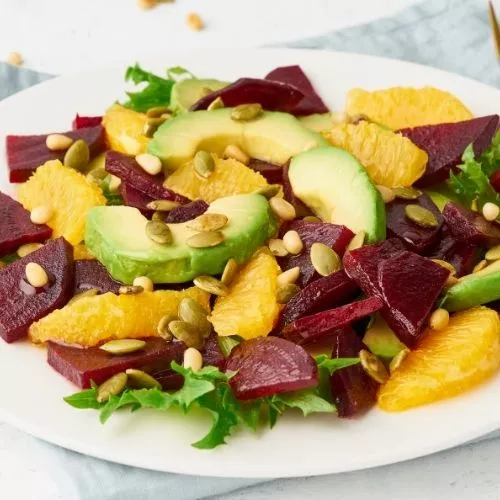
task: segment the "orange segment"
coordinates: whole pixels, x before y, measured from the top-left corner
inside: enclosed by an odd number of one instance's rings
[[[479,307],[455,314],[451,319],[448,328],[439,331],[429,330],[417,349],[409,353],[400,366],[393,373],[388,381],[381,388],[378,395],[378,405],[386,411],[400,411],[457,395],[475,386],[489,377],[497,371],[500,365],[500,321],[496,312],[485,307]]]
[[[227,296],[217,298],[211,317],[211,321],[216,332],[222,336],[238,335],[246,339],[267,335],[272,329],[278,317],[280,307],[276,300],[277,279],[280,269],[275,259],[268,251],[260,250],[245,264],[235,277],[230,287],[230,292]]]
[[[427,153],[416,146],[408,139],[398,134],[383,128],[376,124],[361,120],[360,124],[341,124],[334,126],[330,132],[330,142],[334,145],[346,150],[355,156],[366,169],[370,177],[375,183],[388,187],[410,186],[424,174],[428,158]]]
[[[74,247],[74,260],[95,260],[95,257],[96,258],[88,248],[83,244],[79,244],[75,246]]]
[[[168,314],[177,315],[178,303],[185,297],[190,297],[198,301],[209,312],[209,294],[195,287],[180,291],[165,291],[145,292],[135,295],[117,295],[110,293],[80,299],[72,304],[54,312],[30,326],[29,335],[33,342],[45,342],[51,340],[86,346],[94,346],[108,340],[124,338],[137,338],[158,336],[157,326],[162,316]]]
[[[89,181],[80,173],[64,166],[57,160],[47,162],[36,170],[27,182],[18,187],[18,199],[25,208],[30,211],[34,208],[40,206],[47,206],[53,209],[53,215],[47,224],[53,229],[53,239],[62,236],[75,246],[84,239],[85,224],[88,210],[95,206],[106,205],[106,200],[100,188]]]
[[[463,121],[474,117],[469,109],[460,101],[450,93],[432,87],[416,88],[395,87],[371,92],[356,88],[348,92],[346,110],[349,116],[366,115],[370,120],[384,125],[395,130],[407,127]]]
[[[259,173],[254,171],[243,164],[233,159],[222,159],[213,154],[212,156],[215,162],[215,169],[211,176],[207,179],[199,177],[195,172],[193,166],[193,162],[189,162],[179,168],[168,177],[165,182],[165,186],[191,199],[204,199],[208,204],[219,198],[233,195],[250,193],[263,186],[267,185],[265,178]]]

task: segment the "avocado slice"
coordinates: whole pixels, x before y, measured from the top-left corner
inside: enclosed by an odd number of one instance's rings
[[[218,199],[209,206],[207,213],[225,214],[229,220],[228,224],[221,230],[225,238],[223,243],[211,248],[191,248],[185,243],[186,239],[197,233],[187,227],[188,223],[169,224],[173,237],[173,243],[167,246],[155,243],[146,236],[145,228],[148,221],[137,209],[125,206],[116,206],[96,207],[89,211],[86,227],[85,243],[95,256],[107,269],[113,278],[129,285],[137,276],[147,276],[156,283],[180,283],[188,281],[202,274],[216,275],[221,273],[229,258],[234,258],[238,262],[243,262],[253,254],[276,230],[276,222],[267,201],[263,196],[255,194],[245,194]]]
[[[294,117],[286,113],[272,112],[265,112],[256,119],[248,122],[239,122],[231,119],[231,107],[212,111],[199,111],[186,113],[166,122],[159,127],[149,145],[149,152],[161,158],[166,169],[175,169],[190,160],[199,149],[222,155],[227,145],[233,144],[238,146],[252,158],[284,165],[293,155],[312,148],[327,144],[325,139],[305,127]]]
[[[449,201],[458,202],[456,194],[452,192],[450,188],[446,184],[442,184],[429,189],[424,189],[424,190],[442,213],[444,207]]]
[[[331,113],[320,113],[309,115],[303,116],[298,118],[302,125],[315,132],[320,133],[324,131],[328,131],[334,126],[332,115]]]
[[[367,329],[363,338],[364,344],[376,355],[386,359],[391,359],[406,347],[396,336],[392,330],[382,318],[379,314],[376,314],[373,322]]]
[[[206,89],[213,91],[219,90],[229,85],[229,82],[222,81],[211,79],[203,79],[189,78],[177,82],[173,85],[171,94],[170,109],[176,114],[182,114],[188,112],[190,107],[202,97],[204,97]]]
[[[372,243],[384,239],[386,230],[385,206],[380,194],[362,166],[352,155],[341,149],[333,147],[320,147],[297,155],[291,160],[288,174],[294,194],[324,221],[344,225],[356,233],[362,230],[366,232],[368,242]]]

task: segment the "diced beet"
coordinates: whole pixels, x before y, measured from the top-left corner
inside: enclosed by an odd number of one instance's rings
[[[188,203],[190,200],[183,196],[163,186],[164,176],[160,174],[153,176],[144,171],[135,160],[135,158],[115,151],[110,151],[106,152],[105,169],[106,171],[120,178],[124,183],[156,200],[161,199],[175,201],[181,203]]]
[[[6,342],[10,343],[25,337],[31,324],[58,308],[62,308],[73,295],[73,247],[61,237],[51,241],[36,251],[0,270],[0,335]],[[25,275],[26,265],[31,262],[38,263],[44,268],[49,276],[50,283],[41,289],[35,289],[27,281]]]
[[[447,179],[451,170],[461,163],[461,157],[468,145],[473,144],[475,156],[479,157],[490,145],[494,134],[497,129],[499,119],[499,115],[491,115],[460,122],[422,126],[400,130],[401,134],[408,138],[416,145],[427,152],[429,157],[425,174],[417,181],[416,185],[426,187],[441,183]]]
[[[149,203],[154,200],[154,199],[140,191],[127,184],[122,182],[120,187],[120,191],[124,201],[125,205],[130,206],[136,208],[141,211],[141,213],[147,217],[151,217],[154,211],[146,207]]]
[[[25,182],[39,166],[50,160],[63,160],[65,153],[64,151],[52,151],[47,148],[46,143],[47,135],[18,136],[10,135],[6,139],[6,148],[10,182],[15,183]],[[104,129],[99,125],[94,127],[89,127],[61,133],[75,140],[82,139],[89,145],[91,159],[105,150]]]
[[[181,223],[186,222],[193,219],[206,212],[209,206],[205,201],[201,200],[196,200],[176,208],[170,211],[165,219],[165,222],[170,223]]]
[[[213,333],[206,339],[204,345],[200,351],[203,357],[203,366],[215,366],[222,369],[225,362],[225,358],[220,348],[217,334]]]
[[[287,392],[315,387],[318,383],[317,366],[311,355],[298,345],[278,337],[260,337],[245,341],[234,348],[226,362],[226,370],[238,372],[231,380],[231,385],[235,392],[238,399],[246,400],[275,395]]]
[[[470,244],[485,245],[495,245],[500,243],[500,226],[486,220],[482,215],[450,201],[445,206],[443,212],[443,216],[450,230],[457,240]]]
[[[498,170],[494,172],[493,173],[490,177],[490,183],[494,190],[498,193],[500,193],[500,170]]]
[[[234,107],[242,104],[255,103],[261,104],[264,110],[273,111],[291,112],[304,97],[303,93],[294,87],[284,83],[253,78],[240,78],[233,83],[219,90],[213,92],[203,97],[191,106],[190,111],[205,110],[217,97],[221,97],[226,107]]]
[[[75,118],[72,123],[72,129],[75,130],[79,130],[79,129],[101,125],[103,116],[81,116],[77,114]]]
[[[284,194],[284,198],[295,207],[297,216],[302,217],[312,214],[311,210],[297,197],[296,197],[294,193],[290,182],[288,173],[289,171],[289,161],[283,167],[283,174],[282,181]]]
[[[324,336],[332,333],[341,328],[349,325],[353,322],[370,315],[382,309],[384,302],[379,296],[375,296],[345,305],[339,307],[300,318],[287,325],[282,331],[283,337],[297,344],[305,344],[316,340]]]
[[[110,354],[97,347],[84,348],[49,342],[47,362],[66,378],[81,388],[89,388],[91,381],[100,384],[115,374],[130,368],[136,368],[152,373],[169,368],[172,360],[181,364],[186,347],[183,342],[168,342],[161,338],[147,338],[145,347],[139,351],[132,353],[118,356]]]
[[[283,166],[256,159],[251,159],[248,167],[258,172],[266,179],[269,184],[275,184],[282,183],[283,171]]]
[[[284,271],[294,267],[299,266],[301,271],[297,284],[302,287],[321,277],[315,270],[310,259],[310,249],[313,243],[320,242],[335,250],[339,255],[343,255],[346,247],[353,236],[353,232],[344,226],[327,223],[317,222],[306,222],[302,220],[296,220],[288,224],[284,225],[281,230],[281,235],[290,230],[296,230],[305,246],[299,255],[289,255],[279,259],[279,264]]]
[[[282,310],[275,330],[279,332],[287,325],[295,320],[307,315],[319,312],[349,302],[355,295],[358,288],[354,281],[352,281],[342,269],[340,271],[319,279],[309,284],[298,293],[286,304]]]
[[[319,113],[327,113],[329,110],[321,98],[314,89],[309,79],[300,66],[296,65],[279,67],[271,71],[265,78],[267,80],[277,81],[291,85],[299,89],[304,95],[304,97],[295,108],[292,112],[295,116]]]
[[[98,289],[101,294],[109,292],[117,294],[121,285],[121,284],[114,280],[103,265],[98,260],[79,260],[74,262],[74,293],[77,294],[90,289]]]
[[[440,294],[449,275],[449,271],[443,267],[427,258],[418,255],[412,252],[406,251],[380,262],[378,269],[378,283],[380,292],[385,302],[385,306],[381,314],[390,327],[401,341],[410,348],[414,347],[423,332],[435,302]]]
[[[46,225],[40,224],[33,224],[30,219],[30,213],[24,209],[22,205],[4,193],[0,192],[0,258],[14,252],[22,245],[29,243],[39,243],[49,239],[52,234],[52,229]]]
[[[436,241],[443,221],[443,217],[437,207],[427,194],[423,194],[418,199],[410,200],[397,199],[390,203],[386,204],[387,226],[388,236],[400,238],[408,249],[416,253],[422,253]],[[410,204],[417,204],[431,211],[436,217],[439,223],[437,227],[422,227],[405,216],[405,207]]]
[[[331,394],[337,408],[338,416],[343,418],[354,416],[367,410],[373,406],[376,401],[376,396],[379,384],[367,374],[359,363],[357,365],[346,367],[335,371],[330,378]],[[358,357],[361,350],[367,348],[360,339],[350,328],[346,328],[335,337],[332,358],[347,358]]]

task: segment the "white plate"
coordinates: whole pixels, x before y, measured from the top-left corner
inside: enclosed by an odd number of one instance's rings
[[[124,464],[162,471],[214,476],[263,477],[305,476],[354,470],[401,461],[439,451],[465,442],[500,427],[500,377],[496,377],[479,388],[451,400],[399,414],[387,414],[375,409],[358,420],[343,420],[327,415],[304,418],[291,414],[282,419],[273,431],[264,431],[256,436],[242,431],[230,440],[230,444],[211,451],[201,451],[189,446],[204,434],[208,424],[203,418],[185,418],[179,414],[119,413],[102,427],[95,411],[76,411],[63,402],[62,397],[75,391],[74,387],[46,364],[44,351],[25,343],[10,345],[0,342],[0,419],[45,440],[82,453]],[[436,86],[453,92],[478,115],[500,112],[500,91],[476,82],[434,69],[402,62],[352,54],[285,50],[243,50],[228,52],[212,50],[206,53],[166,55],[161,61],[145,61],[144,66],[161,73],[166,66],[181,64],[200,76],[232,79],[242,76],[262,76],[275,66],[299,63],[313,80],[319,92],[333,109],[342,109],[346,90],[358,86],[374,89],[393,85]],[[0,136],[10,133],[42,133],[68,129],[75,114],[101,114],[110,103],[122,97],[124,65],[116,69],[103,69],[53,80],[27,90],[0,103]],[[0,184],[2,190],[8,189],[4,168]]]

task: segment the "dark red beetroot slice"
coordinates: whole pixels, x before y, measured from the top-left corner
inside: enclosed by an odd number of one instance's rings
[[[274,111],[292,112],[304,96],[297,88],[283,83],[253,78],[241,78],[233,83],[219,90],[213,92],[202,98],[191,106],[190,111],[205,110],[217,97],[221,97],[226,107],[233,107],[241,104],[254,103],[260,103],[265,110]]]
[[[343,270],[342,270],[325,277],[322,277],[306,286],[289,301],[282,310],[275,330],[279,332],[287,325],[295,320],[307,315],[319,312],[349,302],[355,295],[358,288],[354,281],[351,280]]]
[[[52,229],[45,225],[41,225],[33,224],[30,219],[30,213],[24,209],[22,205],[7,195],[0,192],[0,258],[14,252],[22,245],[29,243],[38,243],[49,239],[52,233]]]
[[[291,66],[279,67],[270,72],[265,78],[267,80],[277,81],[291,85],[299,89],[304,94],[304,98],[298,104],[293,111],[293,115],[306,115],[318,113],[327,113],[329,110],[321,98],[314,89],[309,79],[303,71],[301,67],[296,64]]]
[[[146,217],[151,217],[154,211],[147,208],[147,204],[154,200],[152,198],[129,185],[122,182],[120,187],[120,191],[124,201],[125,205],[130,206],[136,208],[142,212]]]
[[[301,272],[297,283],[302,287],[321,277],[313,268],[310,258],[310,249],[313,243],[317,242],[321,242],[335,250],[339,255],[343,255],[346,247],[352,238],[354,233],[344,226],[327,223],[317,222],[307,222],[300,220],[296,220],[283,226],[280,234],[282,235],[289,230],[294,230],[298,232],[304,244],[304,248],[300,254],[295,256],[291,255],[279,259],[279,263],[283,271],[298,266],[300,267]]]
[[[290,182],[288,173],[289,169],[289,161],[283,167],[283,174],[282,181],[284,194],[284,198],[295,207],[297,216],[301,217],[309,215],[313,215],[311,211],[299,198],[295,196]]]
[[[261,337],[246,341],[235,347],[227,360],[226,371],[236,371],[237,373],[231,380],[231,385],[235,392],[238,399],[245,400],[271,396],[287,392],[315,387],[318,383],[317,365],[311,355],[298,345],[278,337]]]
[[[436,241],[443,221],[443,218],[439,210],[432,200],[425,193],[416,200],[407,200],[397,199],[386,205],[387,223],[387,232],[390,237],[396,237],[402,240],[406,247],[416,253],[422,253]],[[423,227],[413,222],[405,216],[405,207],[410,204],[417,204],[431,211],[436,217],[440,224],[434,228]]]
[[[487,245],[495,245],[500,243],[500,227],[493,223],[489,222],[480,214],[452,202],[448,202],[443,211],[443,216],[450,230],[457,240],[470,244]]]
[[[72,123],[72,129],[75,130],[79,130],[79,129],[101,125],[102,121],[102,116],[81,116],[77,114],[75,118]]]
[[[273,184],[282,183],[283,171],[283,166],[256,159],[251,159],[248,167],[258,172],[266,179],[268,183]]]
[[[98,260],[79,260],[74,262],[74,293],[77,294],[93,288],[98,289],[101,294],[109,292],[117,294],[121,285],[121,284],[114,280],[103,265]]]
[[[433,262],[429,259],[410,252],[405,251],[380,263],[378,269],[378,284],[386,306],[382,312],[382,316],[401,341],[411,349],[417,342],[424,329],[435,302],[440,294],[449,275],[449,271],[440,265]]]
[[[176,208],[170,211],[165,219],[165,222],[170,223],[181,223],[186,222],[193,219],[206,212],[209,206],[205,201],[201,200],[196,200]]]
[[[494,190],[498,193],[500,193],[500,170],[496,170],[490,177],[490,183]]]
[[[376,401],[376,396],[378,387],[378,383],[369,376],[366,373],[360,364],[336,370],[330,377],[332,397],[336,405],[339,417],[350,417],[367,410],[373,406]],[[335,337],[332,358],[347,358],[358,357],[359,351],[367,348],[351,328],[346,328]]]
[[[46,141],[47,135],[17,136],[10,135],[6,139],[6,148],[10,182],[15,183],[25,182],[38,167],[50,160],[63,160],[65,152],[54,152],[48,149],[46,145]],[[82,139],[89,145],[91,157],[93,157],[105,150],[104,128],[100,126],[83,128],[78,130],[63,132],[63,134],[72,138],[75,140]]]
[[[62,308],[73,295],[73,247],[61,237],[51,241],[38,250],[0,270],[0,335],[5,341],[10,343],[25,337],[31,324],[58,308]],[[50,280],[50,284],[42,289],[36,291],[25,279],[25,268],[30,261],[40,264],[48,273]]]
[[[282,331],[283,337],[297,344],[305,344],[316,340],[324,336],[332,333],[345,326],[349,325],[353,322],[370,315],[382,309],[384,302],[380,297],[374,296],[356,302],[318,313],[300,318],[287,325]]]
[[[154,199],[164,199],[174,201],[181,203],[188,203],[190,200],[183,196],[163,186],[164,176],[160,174],[153,176],[145,172],[137,163],[134,157],[130,156],[114,151],[109,151],[106,153],[105,170],[108,172],[120,178],[124,183]]]
[[[400,130],[401,134],[407,137],[415,144],[428,153],[429,159],[424,176],[417,181],[417,185],[423,187],[439,184],[447,179],[451,170],[461,163],[462,153],[472,143],[476,157],[480,156],[490,145],[499,121],[498,115],[491,115],[461,122],[424,126]]]

